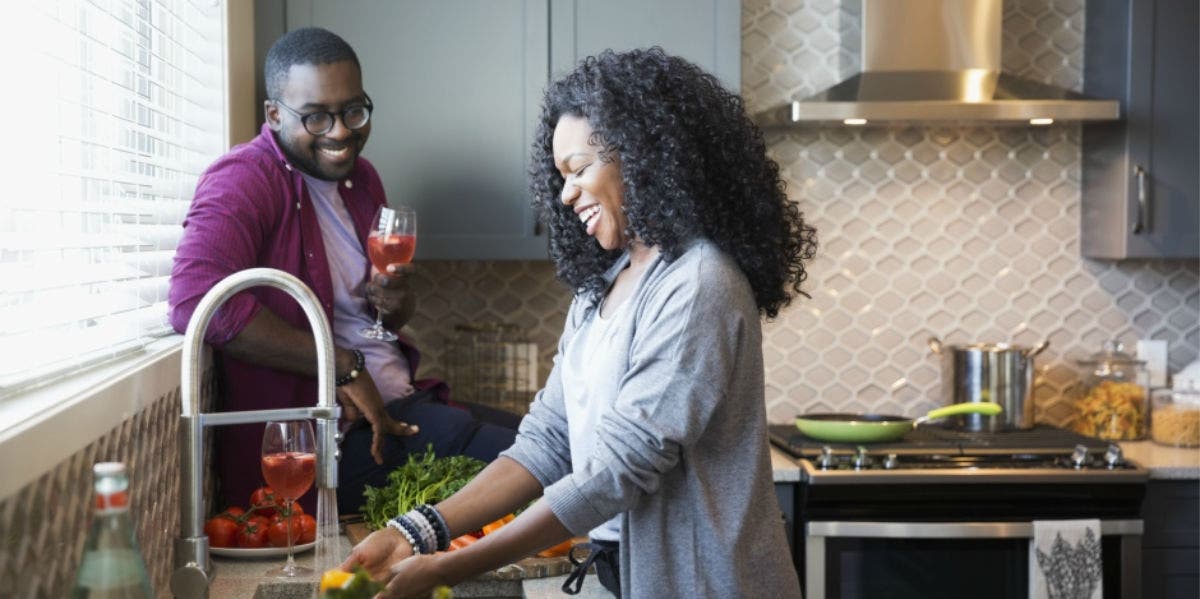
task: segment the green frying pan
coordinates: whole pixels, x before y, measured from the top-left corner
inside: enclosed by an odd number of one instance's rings
[[[914,419],[896,416],[871,414],[833,413],[807,414],[796,417],[796,425],[801,432],[812,439],[835,442],[872,442],[889,441],[899,439],[918,425],[925,422],[968,413],[995,416],[1003,411],[999,404],[991,402],[972,402],[951,405],[930,411],[924,416]]]

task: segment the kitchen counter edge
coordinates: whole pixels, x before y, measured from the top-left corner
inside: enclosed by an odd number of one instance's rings
[[[1124,457],[1140,464],[1149,471],[1151,479],[1172,479],[1193,480],[1200,479],[1200,448],[1171,447],[1158,444],[1152,441],[1129,441],[1120,443]]]
[[[793,458],[773,445],[770,448],[771,464],[774,482],[777,484],[782,483],[798,483],[800,480],[800,467]]]

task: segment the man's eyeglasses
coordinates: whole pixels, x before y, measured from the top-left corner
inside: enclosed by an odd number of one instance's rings
[[[359,104],[347,107],[339,112],[323,111],[318,111],[307,113],[302,113],[278,100],[272,100],[275,104],[284,108],[299,117],[304,128],[312,135],[324,135],[333,129],[335,118],[340,117],[344,126],[351,130],[358,130],[367,124],[370,118],[373,106],[369,96],[365,96],[366,100],[365,104]]]

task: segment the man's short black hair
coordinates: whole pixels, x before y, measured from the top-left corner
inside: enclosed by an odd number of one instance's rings
[[[265,59],[264,76],[267,95],[271,99],[278,99],[282,93],[286,82],[289,70],[294,65],[319,65],[347,61],[352,61],[361,71],[361,66],[355,52],[347,42],[339,36],[323,28],[307,27],[290,31],[278,39],[270,48]]]

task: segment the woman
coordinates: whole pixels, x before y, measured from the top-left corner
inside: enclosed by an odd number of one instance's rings
[[[776,163],[767,158],[761,134],[746,118],[741,100],[696,66],[655,49],[592,56],[547,90],[533,152],[533,191],[550,232],[550,251],[560,278],[576,290],[546,387],[539,392],[513,446],[451,499],[407,513],[357,546],[343,567],[363,565],[377,578],[391,578],[386,597],[425,596],[435,584],[452,584],[580,534],[589,534],[600,581],[621,597],[799,597],[799,588],[774,498],[766,432],[760,319],[774,316],[799,292],[806,275],[802,264],[815,252],[815,233],[784,194]],[[542,497],[512,522],[464,549],[428,555],[447,541]],[[587,562],[567,582],[577,588]]]

